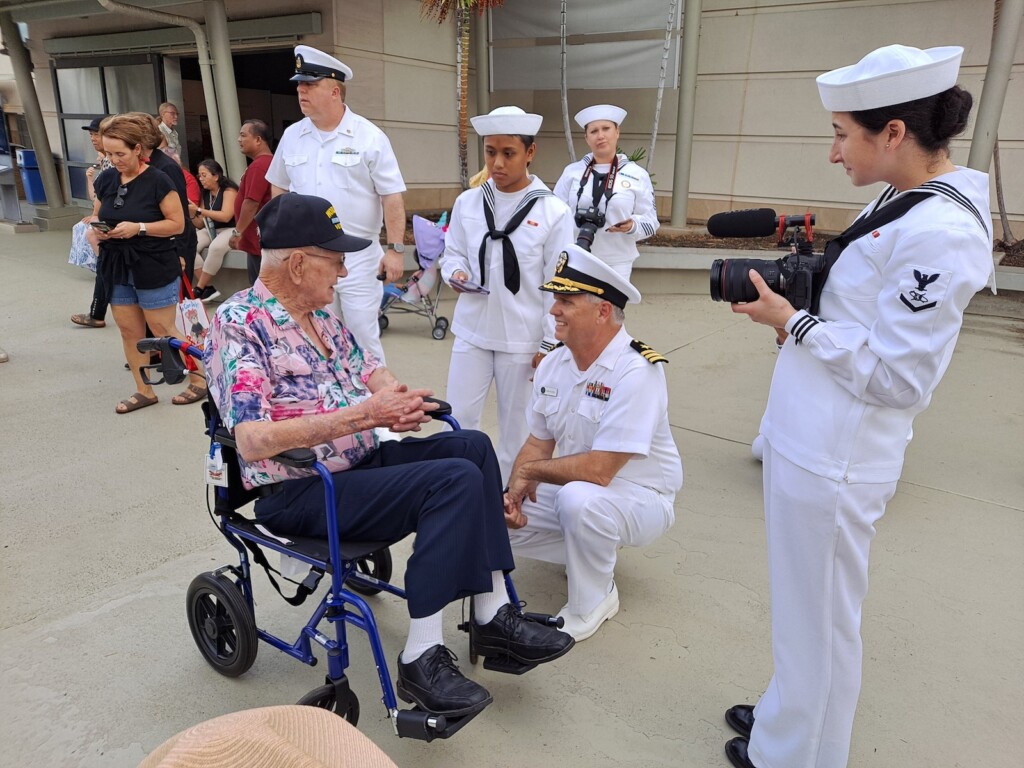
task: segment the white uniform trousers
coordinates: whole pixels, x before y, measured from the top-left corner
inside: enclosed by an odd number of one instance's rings
[[[526,527],[509,532],[514,555],[566,565],[568,584],[567,612],[577,614],[586,614],[593,610],[610,592],[619,546],[645,546],[663,534],[674,522],[673,504],[651,489],[614,477],[607,487],[577,480],[562,486],[541,483],[537,490],[537,502],[524,501],[523,509],[528,518]]]
[[[375,355],[384,366],[385,361],[378,322],[378,316],[383,296],[383,282],[376,279],[384,251],[377,242],[360,251],[346,254],[347,276],[338,280],[335,289],[335,297],[332,308],[352,334],[359,346]]]
[[[463,429],[479,430],[485,402],[492,380],[496,385],[499,437],[495,446],[503,482],[508,482],[513,461],[529,435],[525,413],[531,397],[534,353],[509,353],[483,349],[456,337],[451,355],[446,398],[453,408],[453,415]]]
[[[755,722],[747,752],[757,768],[841,768],[847,765],[855,712],[861,685],[862,643],[860,634],[861,608],[868,588],[868,559],[875,528],[896,488],[896,481],[876,484],[837,482],[806,471],[776,453],[765,440],[763,475],[771,605],[771,626],[774,675],[754,710]]]

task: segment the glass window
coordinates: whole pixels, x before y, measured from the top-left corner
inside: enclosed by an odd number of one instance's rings
[[[57,69],[57,78],[60,94],[62,112],[67,113],[92,114],[103,114],[103,98],[100,69],[96,68],[83,68]]]
[[[88,200],[87,185],[86,169],[82,167],[68,167],[68,173],[72,197],[76,199]]]
[[[67,154],[67,160],[74,162],[94,163],[96,152],[91,143],[89,131],[83,130],[91,121],[79,119],[63,119],[63,123],[65,131]]]
[[[140,64],[104,67],[109,111],[113,114],[134,111],[139,111],[155,114],[160,103],[154,100],[157,90],[154,75],[154,70],[152,64]]]

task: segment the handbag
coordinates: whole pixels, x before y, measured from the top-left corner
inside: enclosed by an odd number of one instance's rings
[[[90,226],[82,221],[75,224],[72,230],[72,240],[68,263],[80,267],[96,272],[97,268],[97,255],[86,237]]]
[[[200,348],[204,347],[209,330],[210,323],[205,306],[201,300],[195,298],[193,290],[187,275],[183,273],[180,289],[175,321],[178,329],[187,342]],[[190,370],[194,370],[194,363],[190,357],[187,360]]]

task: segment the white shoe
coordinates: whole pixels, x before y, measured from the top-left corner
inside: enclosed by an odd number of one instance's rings
[[[564,607],[557,615],[565,621],[561,631],[569,634],[578,642],[591,637],[605,621],[615,616],[619,610],[619,599],[617,588],[613,582],[611,591],[591,612],[582,615],[568,613]]]

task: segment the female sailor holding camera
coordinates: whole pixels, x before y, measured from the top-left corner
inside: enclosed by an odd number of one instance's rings
[[[553,319],[548,313],[552,303],[551,295],[536,288],[553,277],[558,256],[573,239],[571,215],[567,207],[528,169],[537,149],[534,140],[543,118],[509,105],[470,119],[474,129],[483,138],[489,179],[481,186],[462,192],[454,204],[440,264],[441,277],[459,294],[451,327],[454,337],[446,395],[462,428],[479,429],[485,400],[493,379],[497,390],[499,434],[496,448],[503,479],[507,480],[514,459],[529,434],[524,414],[530,397],[533,368],[555,344]]]
[[[659,228],[652,183],[647,171],[617,151],[621,123],[627,115],[626,111],[613,105],[594,105],[578,112],[574,119],[584,130],[587,144],[591,151],[582,159],[566,167],[554,188],[555,195],[566,203],[575,214],[576,234],[588,220],[597,227],[589,250],[629,281],[633,263],[639,255],[637,242],[654,235]]]
[[[859,63],[823,74],[816,80],[824,107],[832,112],[834,139],[828,160],[843,166],[855,187],[886,181],[886,188],[860,215],[865,218],[920,192],[918,202],[901,216],[848,243],[824,283],[818,316],[792,307],[783,297],[772,292],[753,269],[748,273],[761,298],[732,308],[760,323],[775,327],[783,341],[760,431],[764,438],[764,494],[769,562],[774,675],[755,708],[740,704],[726,712],[726,721],[745,737],[728,741],[725,752],[734,766],[765,768],[845,767],[861,680],[860,610],[867,590],[869,544],[899,479],[914,417],[926,408],[950,361],[968,302],[986,283],[993,269],[988,177],[983,173],[951,163],[949,141],[965,129],[973,98],[956,85],[962,47],[919,49],[892,44],[868,54]]]

